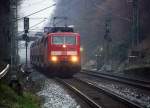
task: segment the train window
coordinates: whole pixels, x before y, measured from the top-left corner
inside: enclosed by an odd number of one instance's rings
[[[55,44],[64,44],[64,36],[53,36],[52,43]]]
[[[72,44],[72,45],[76,44],[76,37],[74,36],[65,36],[65,44]]]

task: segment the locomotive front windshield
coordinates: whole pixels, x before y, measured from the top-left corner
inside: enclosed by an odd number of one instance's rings
[[[64,44],[64,37],[57,36],[53,36],[52,41],[53,39],[52,43],[55,44]]]
[[[76,43],[76,37],[74,36],[53,36],[52,41],[53,44],[57,44],[61,45],[62,44],[66,44],[75,45]]]

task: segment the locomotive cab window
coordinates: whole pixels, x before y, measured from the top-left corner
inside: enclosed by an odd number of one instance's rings
[[[53,44],[70,44],[72,45],[76,44],[76,36],[53,36],[52,41]]]
[[[53,44],[64,44],[64,37],[60,36],[53,36],[52,41]]]
[[[65,44],[72,44],[72,45],[76,44],[76,37],[74,36],[66,36],[65,39]]]

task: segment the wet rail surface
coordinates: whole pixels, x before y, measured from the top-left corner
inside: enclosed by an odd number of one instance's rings
[[[128,100],[124,99],[125,98],[118,96],[120,95],[115,94],[112,92],[103,88],[98,87],[95,85],[89,82],[81,80],[77,78],[64,79],[56,78],[57,82],[58,81],[62,84],[66,86],[72,91],[74,92],[90,105],[93,108],[142,108],[142,106],[140,106]]]
[[[9,70],[10,66],[9,64],[1,64],[0,69],[0,79],[6,75]]]
[[[79,73],[84,74],[91,76],[102,78],[105,78],[106,79],[115,81],[126,84],[139,88],[145,89],[146,90],[150,90],[150,82],[142,80],[138,80],[125,77],[115,75],[103,73],[102,72],[88,71],[86,71],[84,70]]]

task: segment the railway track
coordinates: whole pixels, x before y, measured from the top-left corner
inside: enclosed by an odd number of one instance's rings
[[[102,73],[102,72],[88,71],[84,70],[79,73],[84,74],[85,74],[96,77],[105,78],[106,79],[115,81],[130,85],[136,87],[141,88],[146,90],[150,90],[150,82],[146,81],[133,79],[121,76],[114,75],[110,74]]]
[[[68,79],[64,79],[56,78],[56,82],[57,81],[64,85],[76,94],[86,102],[90,107],[95,108],[143,108],[143,107],[124,98],[106,89],[102,87],[98,87],[95,85],[87,81],[76,78]]]
[[[6,64],[2,70],[1,68],[0,75],[0,79],[6,75],[10,67],[10,65],[8,63],[7,66]]]

